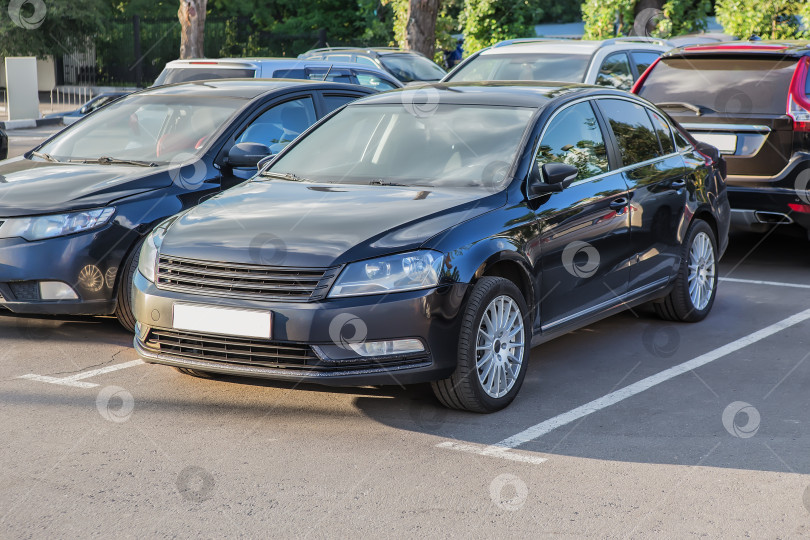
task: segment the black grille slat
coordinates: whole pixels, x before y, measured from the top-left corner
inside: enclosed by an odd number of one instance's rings
[[[280,267],[204,261],[165,256],[159,257],[157,283],[159,288],[244,298],[307,301],[323,297],[337,274],[337,269]]]

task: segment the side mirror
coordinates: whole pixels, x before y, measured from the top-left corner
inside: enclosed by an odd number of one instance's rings
[[[579,170],[574,166],[562,163],[550,163],[544,164],[540,170],[535,162],[530,175],[529,190],[531,194],[538,195],[542,194],[562,191],[574,182],[579,172]]]
[[[81,107],[79,111],[81,113],[79,114],[85,115],[89,113],[89,107],[85,105],[86,106]]]
[[[235,168],[253,168],[257,167],[260,161],[272,154],[270,148],[263,144],[247,142],[242,142],[234,145],[229,151],[227,158],[228,165]]]

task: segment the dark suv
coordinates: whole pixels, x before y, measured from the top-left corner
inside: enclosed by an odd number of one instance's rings
[[[696,138],[720,149],[727,161],[729,194],[732,210],[732,223],[736,228],[764,232],[776,224],[797,224],[810,231],[810,100],[807,74],[810,61],[810,42],[788,41],[778,42],[750,41],[685,47],[670,51],[648,69],[635,85],[633,92],[652,101],[665,110]]]

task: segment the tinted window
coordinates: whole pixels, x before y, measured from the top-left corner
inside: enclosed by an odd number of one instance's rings
[[[586,70],[590,57],[586,55],[558,54],[500,54],[483,54],[473,59],[457,70],[450,79],[454,81],[505,80],[541,80],[571,82],[583,82]]]
[[[544,134],[536,158],[539,168],[544,164],[553,162],[569,164],[579,169],[578,179],[583,179],[598,175],[608,171],[608,160],[604,138],[591,105],[587,101],[572,106],[565,109],[554,117]]]
[[[373,88],[382,91],[394,89],[397,87],[375,75],[367,73],[357,72],[356,77],[359,84],[365,87]]]
[[[246,128],[235,142],[251,142],[263,144],[269,147],[274,154],[278,152],[304,131],[316,121],[316,115],[311,97],[305,97],[275,105],[263,113]]]
[[[306,71],[303,69],[282,69],[280,70],[275,70],[272,75],[273,78],[279,78],[302,79],[306,79]]]
[[[629,101],[613,99],[604,99],[599,101],[600,108],[608,121],[615,136],[624,166],[631,165],[659,157],[661,153],[657,137],[653,130],[653,126],[645,108]]]
[[[649,66],[653,64],[657,58],[659,58],[660,54],[651,52],[633,52],[631,55],[636,65],[639,76],[644,73]]]
[[[232,69],[211,67],[213,68],[177,68],[165,69],[159,76],[154,85],[158,85],[205,80],[213,79],[232,78],[253,78],[255,75],[255,69]]]
[[[668,102],[684,102],[703,107],[722,115],[761,113],[785,114],[789,84],[796,66],[796,60],[748,58],[739,55],[732,58],[704,58],[694,57],[679,59],[662,59],[646,80],[639,94],[655,103]]]
[[[380,61],[387,70],[396,76],[399,80],[404,82],[423,81],[436,81],[444,77],[446,73],[443,69],[433,62],[422,56],[414,54],[404,53],[398,53],[396,54],[387,54],[380,57]]]
[[[628,59],[626,53],[615,53],[608,56],[603,62],[595,82],[599,85],[613,87],[628,90],[632,87],[633,82],[633,78]]]
[[[367,66],[377,67],[377,66],[373,60],[367,57],[358,55],[355,60],[358,64],[369,65]]]
[[[346,104],[359,98],[356,96],[351,96],[332,94],[324,94],[323,98],[326,106],[327,112],[331,112],[341,107]]]
[[[672,137],[671,129],[668,123],[658,114],[648,110],[651,117],[663,151],[665,155],[673,153],[675,149]]]

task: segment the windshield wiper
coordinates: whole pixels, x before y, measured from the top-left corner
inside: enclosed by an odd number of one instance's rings
[[[707,108],[696,105],[686,102],[664,102],[655,104],[660,108],[681,108],[693,111],[697,116],[701,116],[703,113],[704,109],[712,110]]]
[[[53,162],[60,162],[59,160],[46,153],[36,151],[32,151],[31,155]]]
[[[300,182],[306,181],[307,180],[296,175],[291,173],[279,173],[271,171],[263,171],[259,176],[284,179],[284,180]]]
[[[112,158],[112,157],[103,156],[96,159],[83,159],[69,160],[70,162],[77,163],[81,163],[112,164],[126,164],[145,167],[156,167],[157,163],[145,161],[132,160]]]
[[[372,181],[367,185],[389,186],[393,186],[410,187],[412,186],[400,183],[398,183],[390,182],[379,179],[377,179]]]

